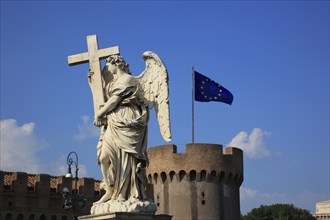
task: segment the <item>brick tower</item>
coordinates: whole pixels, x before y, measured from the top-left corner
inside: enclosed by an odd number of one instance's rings
[[[148,155],[150,162],[147,172],[151,193],[157,206],[157,214],[164,214],[173,215],[173,220],[194,219],[209,219],[232,220],[240,219],[240,203],[239,188],[243,181],[243,154],[242,150],[231,147],[226,148],[223,154],[222,145],[212,144],[186,144],[186,153],[177,153],[177,147],[174,145],[169,145],[153,147],[148,150]]]

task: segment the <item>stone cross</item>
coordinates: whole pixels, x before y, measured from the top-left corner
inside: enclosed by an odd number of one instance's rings
[[[107,48],[102,49],[98,50],[98,43],[96,35],[91,35],[87,37],[88,52],[78,54],[74,55],[68,56],[68,62],[69,66],[71,66],[90,62],[90,72],[89,76],[90,84],[92,92],[94,108],[94,115],[99,110],[102,105],[104,105],[105,100],[104,99],[101,70],[101,65],[100,60],[105,58],[111,55],[119,54],[119,48],[118,46]]]

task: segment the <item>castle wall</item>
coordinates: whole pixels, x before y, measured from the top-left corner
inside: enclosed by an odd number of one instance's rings
[[[73,212],[72,209],[68,210],[63,209],[63,205],[64,201],[63,196],[63,188],[67,187],[71,192],[76,181],[71,178],[67,178],[63,176],[56,177],[45,174],[29,174],[22,172],[6,172],[0,171],[0,219],[8,220],[12,219],[29,220],[39,219],[56,220],[65,220],[72,219]],[[94,189],[97,182],[90,178],[82,178],[77,182],[78,194],[83,195],[87,200],[87,205],[83,208],[79,207],[75,210],[77,216],[89,214],[92,203],[100,198],[101,192]]]
[[[212,219],[231,220],[240,219],[239,188],[243,180],[243,155],[240,149],[230,147],[225,149],[225,154],[223,154],[222,145],[210,144],[186,144],[186,153],[177,153],[177,149],[175,145],[168,145],[155,147],[148,149],[148,154],[150,162],[147,172],[149,183],[153,185],[153,197],[158,209],[156,214],[166,214],[173,215],[173,219]]]

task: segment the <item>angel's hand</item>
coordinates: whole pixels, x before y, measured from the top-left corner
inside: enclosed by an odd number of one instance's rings
[[[102,118],[101,118],[97,116],[96,117],[95,115],[93,124],[98,127],[101,127],[103,125],[103,121]]]

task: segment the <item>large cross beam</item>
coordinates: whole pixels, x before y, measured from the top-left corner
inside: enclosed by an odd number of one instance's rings
[[[96,114],[99,109],[105,102],[105,98],[103,92],[102,80],[101,69],[101,65],[100,60],[105,58],[111,55],[119,54],[119,47],[117,46],[98,50],[98,43],[96,35],[91,35],[87,37],[88,52],[78,54],[74,55],[68,56],[68,62],[69,66],[71,66],[90,62],[90,73],[93,73],[89,77],[91,90],[92,92],[94,108],[94,114]]]

